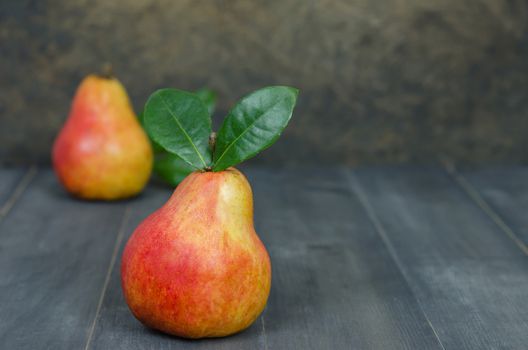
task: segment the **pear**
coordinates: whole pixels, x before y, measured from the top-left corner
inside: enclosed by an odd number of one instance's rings
[[[83,80],[75,95],[69,116],[54,143],[52,155],[54,169],[60,181],[71,194],[86,199],[114,200],[136,195],[143,189],[151,174],[153,159],[153,153],[147,136],[140,125],[134,113],[125,89],[118,80],[110,76],[89,75]]]
[[[147,326],[171,334],[188,338],[219,337],[236,333],[250,326],[263,310],[266,304],[271,284],[271,267],[268,253],[254,230],[253,221],[253,203],[251,187],[243,174],[233,167],[220,172],[200,171],[191,173],[176,189],[166,204],[146,218],[136,229],[127,243],[122,257],[121,278],[125,299],[135,317]]]

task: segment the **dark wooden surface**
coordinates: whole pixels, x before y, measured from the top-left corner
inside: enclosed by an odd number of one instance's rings
[[[22,168],[0,170],[0,349],[355,349],[526,349],[528,345],[528,228],[528,167],[505,167],[466,171],[436,167],[378,167],[353,170],[341,168],[243,169],[253,186],[255,201],[255,226],[271,256],[273,269],[272,291],[265,312],[248,330],[228,338],[191,341],[168,336],[145,328],[131,316],[121,294],[119,272],[121,251],[127,239],[139,222],[163,203],[172,192],[169,188],[152,184],[139,198],[115,203],[85,202],[73,199],[63,192],[49,169]]]

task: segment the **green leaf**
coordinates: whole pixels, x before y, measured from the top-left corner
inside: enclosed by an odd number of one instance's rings
[[[161,89],[152,94],[145,105],[144,114],[144,123],[149,136],[165,150],[178,156],[195,169],[203,169],[211,164],[211,155],[208,144],[208,138],[211,132],[211,120],[205,105],[195,94],[175,89]]]
[[[207,108],[210,116],[212,116],[214,112],[216,105],[217,97],[216,93],[212,90],[205,88],[203,88],[196,91],[195,92],[196,95],[203,101]]]
[[[157,176],[172,186],[177,186],[187,175],[196,170],[176,155],[170,153],[164,152],[156,155],[154,165],[154,171]]]
[[[166,152],[163,148],[149,137],[155,153],[153,172],[163,181],[174,187],[178,185],[186,176],[195,170],[195,169],[176,155],[171,153]],[[194,93],[206,104],[206,106],[210,115],[214,112],[217,97],[215,92],[206,88],[202,88]],[[143,128],[145,128],[143,115],[143,111],[137,116]]]
[[[272,86],[255,91],[238,102],[225,119],[218,133],[214,154],[214,160],[213,171],[220,171],[226,169],[252,157],[273,144],[279,137],[291,118],[298,94],[298,89],[282,86]]]
[[[160,145],[153,141],[151,137],[148,135],[146,136],[149,136],[149,140],[153,149],[154,152],[164,152],[164,150]],[[138,120],[143,129],[146,130],[144,123],[144,111],[141,111],[138,115]]]

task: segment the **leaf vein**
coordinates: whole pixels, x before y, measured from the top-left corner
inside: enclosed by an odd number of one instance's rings
[[[204,166],[205,168],[207,165],[201,154],[198,150],[196,146],[186,131],[181,124],[177,117],[171,110],[163,95],[161,95],[160,98],[169,113],[173,119],[174,119],[178,126],[182,131],[190,144],[191,144]]]
[[[232,146],[244,135],[252,128],[255,123],[260,120],[260,118],[264,115],[270,110],[277,106],[282,101],[278,101],[272,105],[269,109],[263,112],[255,118],[255,120],[238,136],[229,144],[219,158],[215,161],[215,165],[219,163],[220,161]]]

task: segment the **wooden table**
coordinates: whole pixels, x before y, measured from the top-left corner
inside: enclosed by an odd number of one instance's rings
[[[273,286],[265,313],[247,330],[229,338],[191,341],[170,337],[143,327],[130,313],[121,294],[119,271],[121,249],[136,225],[169,197],[171,189],[153,184],[139,198],[115,203],[85,202],[70,198],[61,188],[49,168],[5,169],[0,171],[0,349],[304,349],[528,349],[528,167],[506,167],[472,171],[448,171],[440,167],[375,167],[351,171],[343,168],[243,169],[253,186],[255,201],[255,225],[271,256],[273,267]]]

